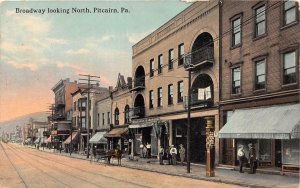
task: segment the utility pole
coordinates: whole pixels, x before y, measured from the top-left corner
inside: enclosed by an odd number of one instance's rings
[[[99,76],[89,75],[91,74],[86,75],[80,74],[78,75],[85,78],[82,78],[78,79],[85,82],[83,83],[78,83],[80,84],[87,85],[87,88],[83,87],[87,93],[87,98],[86,115],[87,133],[87,158],[89,158],[90,150],[89,144],[90,134],[90,123],[91,125],[90,118],[90,89],[93,88],[94,83],[96,82],[96,83],[100,81],[96,80],[91,80],[91,78],[100,78]]]
[[[187,134],[187,173],[190,173],[190,132],[191,120],[190,115],[191,117],[191,97],[190,93],[191,87],[190,89],[191,85],[191,69],[189,69],[188,72],[188,117]]]

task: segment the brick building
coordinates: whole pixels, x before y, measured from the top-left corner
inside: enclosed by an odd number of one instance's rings
[[[128,77],[126,83],[124,76],[119,73],[118,76],[116,87],[111,91],[111,118],[112,118],[110,130],[109,132],[105,134],[105,136],[108,140],[109,146],[109,148],[116,148],[118,144],[122,150],[128,149],[128,126],[130,122],[130,108],[131,110],[133,105],[132,102],[132,96],[130,91],[132,84],[132,78]]]
[[[299,103],[299,40],[300,36],[299,31],[299,3],[291,1],[245,1],[241,2],[235,1],[224,1],[222,8],[222,60],[220,64],[220,88],[221,92],[220,107],[220,127],[223,127],[219,134],[221,142],[220,153],[220,162],[224,164],[237,165],[237,159],[236,152],[238,147],[244,145],[247,154],[248,151],[248,144],[253,143],[256,148],[259,167],[271,166],[272,167],[279,167],[283,164],[299,164],[299,135],[299,128]]]
[[[142,144],[151,143],[151,156],[157,156],[160,148],[166,149],[171,145],[175,145],[178,149],[180,144],[186,145],[187,110],[185,109],[185,105],[188,88],[188,73],[187,68],[193,67],[191,82],[191,103],[192,107],[191,118],[191,162],[205,163],[206,147],[206,136],[205,132],[206,122],[206,117],[211,117],[217,131],[219,123],[218,105],[219,97],[219,41],[215,40],[219,34],[219,15],[220,7],[218,1],[195,2],[194,3],[133,46],[133,61],[132,65],[133,79],[133,90],[132,88],[134,111],[132,123],[129,127],[136,136],[136,141]],[[216,140],[216,151],[219,151],[219,147],[218,140]],[[135,151],[139,154],[138,149],[139,145],[136,143]],[[218,152],[215,157],[218,161]]]

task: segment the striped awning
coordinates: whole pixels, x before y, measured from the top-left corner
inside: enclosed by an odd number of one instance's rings
[[[229,120],[219,132],[219,138],[233,138],[256,139],[289,139],[300,138],[300,103],[294,104],[275,106],[260,108],[256,108],[241,110],[235,110]]]
[[[104,137],[105,132],[97,132],[89,141],[89,143],[94,144],[107,144],[107,139],[105,138]]]

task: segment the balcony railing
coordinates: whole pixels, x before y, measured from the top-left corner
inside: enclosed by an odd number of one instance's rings
[[[143,106],[139,107],[134,107],[132,110],[132,118],[138,118],[146,116],[145,115],[145,107],[141,107]]]
[[[138,79],[134,81],[134,87],[130,90],[133,91],[137,91],[145,89],[145,80],[139,80],[139,78],[135,78]]]
[[[212,47],[203,47],[205,48],[201,48],[195,51],[190,54],[186,55],[185,59],[184,66],[186,69],[194,68],[206,65],[212,65],[214,61],[214,48]]]

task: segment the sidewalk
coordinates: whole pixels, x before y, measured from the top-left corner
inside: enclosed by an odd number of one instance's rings
[[[231,168],[219,168],[215,169],[216,177],[205,177],[205,165],[191,165],[191,173],[188,174],[186,171],[186,166],[176,165],[177,166],[169,165],[160,165],[154,160],[141,159],[137,161],[134,161],[123,158],[122,161],[122,166],[138,170],[142,170],[160,173],[170,175],[190,178],[209,181],[218,182],[243,186],[250,187],[280,187],[299,188],[299,176],[287,176],[257,173],[257,174],[240,173],[237,171],[235,171]],[[50,152],[59,155],[85,160],[92,160],[86,158],[86,156],[73,153],[70,157],[69,153],[62,152],[60,154],[59,151],[55,152],[52,148],[51,150],[45,148],[44,152]],[[102,164],[106,161],[100,161],[100,159],[98,163],[93,161],[94,164]],[[113,159],[111,164],[117,164],[117,160]],[[43,151],[43,147],[39,150]]]

